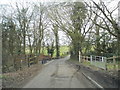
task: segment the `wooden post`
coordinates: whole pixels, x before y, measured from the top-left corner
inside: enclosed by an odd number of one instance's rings
[[[31,57],[28,56],[27,60],[28,58],[28,67],[30,67],[30,62],[29,58]]]
[[[82,62],[85,62],[86,58],[86,56],[84,56],[84,61]]]
[[[22,70],[22,61],[21,59],[20,66],[20,70]]]
[[[95,57],[95,63],[96,61],[96,55]]]
[[[107,65],[107,61],[106,57],[104,57],[105,63],[105,70],[107,71],[108,70]]]
[[[113,58],[114,70],[116,70],[116,60],[114,55]]]
[[[79,62],[81,62],[81,54],[79,50]]]
[[[90,59],[91,65],[92,63],[92,56],[91,54]]]
[[[87,61],[90,61],[88,59],[90,58],[87,56]]]
[[[87,55],[86,58],[86,62],[88,58],[88,57]]]

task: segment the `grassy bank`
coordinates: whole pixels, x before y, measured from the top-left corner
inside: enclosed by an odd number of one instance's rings
[[[94,68],[99,68],[97,67],[93,65],[92,66],[90,61],[84,61],[81,63],[77,60],[73,59],[70,59],[68,60],[76,64],[83,64],[85,66],[93,67]],[[107,69],[110,70],[114,71],[115,70],[120,70],[120,65],[119,67],[120,63],[120,62],[115,65],[110,63],[107,63]]]

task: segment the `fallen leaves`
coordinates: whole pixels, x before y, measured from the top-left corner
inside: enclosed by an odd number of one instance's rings
[[[20,71],[20,70],[15,72],[9,73],[7,73],[3,74],[5,78],[2,79],[3,83],[3,85],[2,83],[3,88],[18,88],[22,87],[25,83],[26,82],[28,81],[33,77],[41,70],[42,66],[41,64],[37,64],[35,65],[34,65],[28,68],[26,68]]]

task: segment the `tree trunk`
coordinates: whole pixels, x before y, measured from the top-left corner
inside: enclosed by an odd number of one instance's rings
[[[59,41],[58,34],[58,30],[55,35],[56,43],[56,56],[58,59],[60,55],[59,46]]]
[[[79,59],[79,51],[82,53],[80,45],[80,42],[75,40],[73,40],[73,48],[71,53],[71,57],[74,59],[80,60]]]
[[[24,29],[24,33],[23,36],[24,34],[23,39],[23,53],[25,56],[25,52],[26,44],[26,38],[25,40],[26,36],[25,33],[26,35],[26,31]]]

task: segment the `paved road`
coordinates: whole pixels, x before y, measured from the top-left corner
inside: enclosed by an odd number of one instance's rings
[[[44,67],[40,73],[27,84],[22,88],[93,88],[95,87],[89,80],[85,78],[83,74],[81,72],[77,72],[77,70],[73,68],[73,66],[66,63],[64,62],[69,59],[69,56],[63,59],[53,60],[55,61],[51,62]]]

